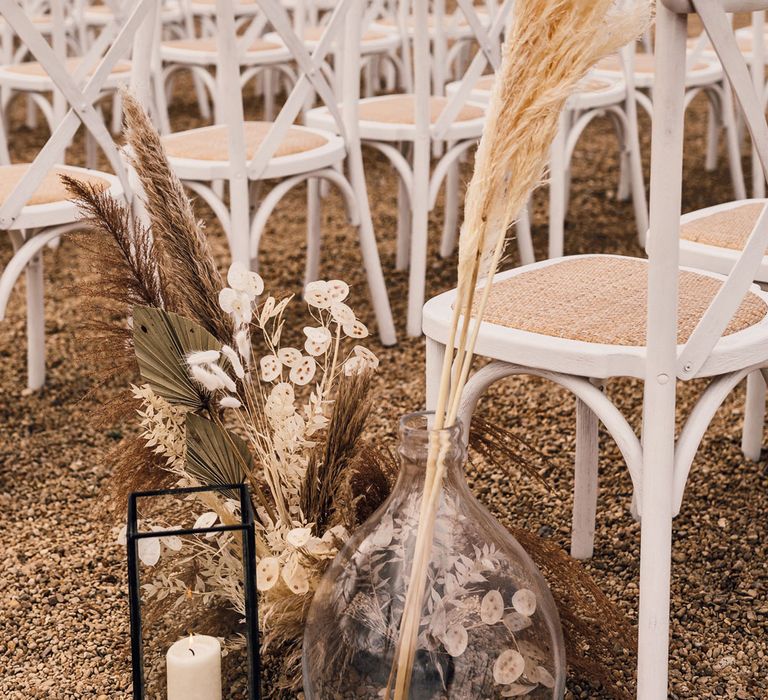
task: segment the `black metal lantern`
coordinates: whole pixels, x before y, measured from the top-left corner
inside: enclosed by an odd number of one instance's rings
[[[248,687],[250,700],[258,700],[260,696],[260,674],[258,616],[256,584],[255,530],[253,513],[247,484],[195,487],[130,493],[128,505],[127,534],[127,549],[132,663],[133,694],[134,700],[145,700],[142,625],[139,571],[138,544],[141,539],[157,538],[227,532],[241,532],[244,570],[244,596],[248,658]],[[138,531],[137,503],[139,499],[209,492],[222,492],[227,491],[239,493],[241,520],[240,524],[157,531]]]

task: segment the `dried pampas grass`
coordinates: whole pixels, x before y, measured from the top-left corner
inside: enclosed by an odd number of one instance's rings
[[[494,276],[504,250],[507,231],[541,178],[558,125],[559,115],[573,89],[598,60],[618,50],[642,32],[650,18],[649,0],[517,0],[503,51],[502,62],[491,93],[486,122],[476,156],[474,172],[466,194],[464,223],[460,241],[457,294],[447,346],[456,349],[455,357],[447,351],[442,370],[434,422],[434,436],[429,455],[411,575],[392,673],[385,695],[388,700],[393,683],[395,700],[408,697],[418,635],[435,518],[443,480],[444,428],[454,425],[471,365],[480,322],[472,322],[472,311],[476,307],[476,319],[482,319]],[[488,280],[475,306],[475,289],[482,277]]]
[[[159,262],[158,272],[166,299],[166,309],[195,320],[217,338],[230,338],[233,332],[231,318],[218,306],[218,294],[223,285],[201,223],[195,218],[191,204],[178,177],[169,165],[160,137],[143,108],[129,92],[123,92],[123,104],[126,126],[126,136],[130,149],[130,160],[143,189],[143,202],[149,219]]]

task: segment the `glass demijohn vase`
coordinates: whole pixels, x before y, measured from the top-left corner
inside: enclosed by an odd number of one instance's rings
[[[513,697],[526,698],[562,698],[565,684],[565,653],[558,613],[551,594],[536,566],[519,544],[472,495],[464,476],[465,449],[459,426],[445,430],[441,436],[427,429],[428,413],[406,415],[401,422],[401,473],[390,497],[347,543],[326,572],[314,596],[305,630],[303,653],[303,681],[306,700],[358,700],[383,698],[391,675],[415,543],[430,440],[447,440],[446,469],[438,509],[409,696],[413,700],[471,700]]]

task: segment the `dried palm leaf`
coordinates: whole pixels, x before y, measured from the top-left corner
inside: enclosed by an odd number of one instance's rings
[[[185,406],[198,410],[208,406],[209,395],[191,379],[185,357],[192,352],[210,350],[220,350],[221,344],[205,329],[188,319],[171,312],[140,306],[133,309],[133,343],[142,379],[150,385],[155,393],[173,404]]]

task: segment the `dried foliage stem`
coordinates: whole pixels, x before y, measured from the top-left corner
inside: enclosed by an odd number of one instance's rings
[[[433,428],[444,439],[432,440],[425,478],[421,512],[409,584],[392,674],[384,697],[389,698],[394,674],[395,700],[407,698],[417,641],[434,525],[444,474],[445,434],[438,432],[456,422],[464,386],[469,374],[480,324],[491,289],[491,282],[503,254],[507,230],[540,180],[566,99],[589,69],[601,58],[620,49],[643,31],[650,17],[649,0],[518,0],[503,51],[502,64],[493,85],[485,128],[476,155],[474,172],[466,194],[464,224],[460,241],[457,294],[443,368]],[[487,278],[477,306],[475,290],[478,280]],[[457,336],[459,340],[454,357],[452,352]]]

